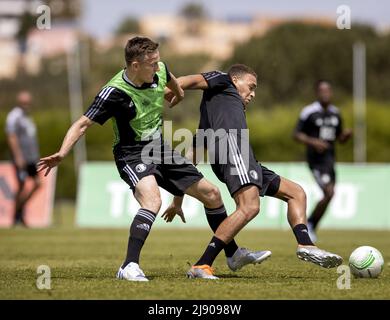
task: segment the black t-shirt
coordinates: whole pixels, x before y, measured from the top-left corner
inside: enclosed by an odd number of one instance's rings
[[[307,161],[312,165],[333,165],[335,158],[335,149],[334,145],[337,138],[342,133],[342,120],[338,110],[334,105],[329,105],[325,110],[318,101],[304,108],[301,113],[296,128],[296,132],[302,132],[311,137],[322,139],[330,144],[330,148],[322,153],[318,153],[313,147],[307,146]]]
[[[230,129],[247,129],[247,126],[243,102],[236,88],[228,74],[218,71],[213,71],[202,74],[208,84],[208,88],[204,91],[200,107],[201,116],[199,128],[204,129],[210,128],[214,130],[223,129],[227,131]]]
[[[211,129],[214,134],[214,138],[204,140],[204,146],[209,149],[209,152],[214,151],[218,153],[221,148],[233,147],[236,153],[248,154],[246,151],[249,151],[250,158],[254,157],[252,149],[249,143],[249,134],[245,114],[243,101],[229,75],[219,71],[211,71],[213,72],[201,73],[207,82],[208,88],[204,90],[200,108],[201,113],[199,127],[197,134],[197,147],[199,147],[200,138],[199,129],[204,130]],[[215,145],[213,146],[207,145],[207,143]]]

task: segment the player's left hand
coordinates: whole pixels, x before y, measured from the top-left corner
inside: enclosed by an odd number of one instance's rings
[[[169,108],[171,108],[175,106],[177,104],[184,99],[184,90],[181,88],[179,86],[177,92],[175,92],[169,89],[170,88],[165,88],[164,95],[164,99],[168,101],[169,103]]]
[[[353,133],[352,129],[345,129],[344,134],[347,139],[351,137]]]
[[[345,129],[340,136],[339,140],[342,144],[343,143],[347,141],[352,137],[353,133],[352,129]]]
[[[180,96],[174,95],[174,96],[170,102],[169,107],[170,108],[174,107],[176,105],[182,100],[183,100]]]
[[[174,97],[175,95],[169,88],[165,88],[164,97],[165,100],[170,103]]]
[[[181,219],[183,223],[186,223],[185,217],[181,207],[178,207],[172,204],[165,210],[165,211],[162,215],[162,217],[167,223],[172,222],[176,214],[177,215],[181,218]]]

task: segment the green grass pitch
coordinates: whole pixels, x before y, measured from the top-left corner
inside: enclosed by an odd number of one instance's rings
[[[151,281],[147,283],[138,283],[116,280],[115,274],[124,257],[128,235],[128,230],[101,230],[79,229],[71,227],[55,227],[48,229],[38,230],[22,229],[0,230],[0,299],[256,299],[390,299],[390,232],[380,231],[319,231],[320,241],[318,246],[342,255],[346,263],[352,250],[361,245],[370,245],[380,249],[386,262],[384,270],[379,279],[351,279],[351,289],[341,290],[337,288],[337,280],[340,275],[335,269],[324,269],[313,264],[298,260],[295,254],[295,240],[291,231],[249,230],[242,231],[237,238],[239,245],[255,249],[268,249],[272,251],[272,257],[260,265],[250,265],[235,273],[228,270],[223,253],[218,257],[215,263],[216,273],[221,279],[217,281],[193,280],[184,277],[189,263],[194,263],[203,251],[212,234],[207,230],[169,230],[153,229],[145,246],[141,258],[141,266]],[[51,290],[38,290],[36,286],[38,265],[48,265],[51,269]]]

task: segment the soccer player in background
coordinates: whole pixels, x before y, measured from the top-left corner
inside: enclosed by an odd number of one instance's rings
[[[140,253],[161,206],[160,192],[158,186],[177,196],[188,194],[201,201],[208,210],[224,211],[223,203],[218,188],[207,181],[191,162],[184,158],[163,141],[161,132],[162,120],[162,112],[164,104],[164,88],[169,88],[173,94],[170,100],[170,107],[183,100],[184,92],[177,83],[176,79],[168,70],[166,66],[160,59],[158,44],[147,38],[141,37],[136,37],[129,40],[125,48],[126,68],[117,73],[102,89],[86,112],[70,127],[58,152],[50,156],[40,159],[39,170],[46,170],[45,175],[49,174],[49,170],[59,164],[89,127],[96,123],[103,125],[108,119],[112,120],[115,137],[113,151],[116,165],[121,178],[129,185],[141,207],[135,216],[130,228],[130,233],[126,257],[117,274],[117,278],[133,281],[148,281],[139,264]],[[256,253],[252,253],[256,259]]]
[[[204,150],[197,150],[198,146],[204,147],[204,137],[199,137],[199,130],[212,130],[215,134],[212,139],[207,138],[207,148],[215,162],[211,164],[212,170],[221,181],[225,183],[237,206],[236,210],[229,216],[224,213],[219,215],[222,222],[215,229],[215,233],[201,257],[186,274],[192,278],[218,279],[213,273],[212,264],[219,253],[243,227],[259,213],[260,207],[260,201],[259,196],[271,196],[287,202],[288,207],[287,218],[298,243],[297,254],[298,258],[309,261],[326,268],[335,267],[342,263],[342,257],[317,248],[312,242],[308,234],[306,223],[306,195],[302,188],[297,184],[280,176],[258,163],[249,144],[249,136],[245,135],[247,127],[245,112],[248,105],[254,97],[257,86],[257,74],[250,68],[242,64],[232,65],[228,73],[216,71],[181,77],[177,79],[182,89],[202,89],[203,93],[200,109],[201,116],[198,130],[193,146],[194,154]],[[177,214],[183,215],[181,205],[183,198],[176,196],[171,205],[163,215],[168,223]],[[222,161],[222,156],[220,152],[222,148],[227,154],[226,158],[234,161]],[[167,92],[168,100],[172,94]]]
[[[17,106],[12,109],[8,115],[6,121],[6,129],[7,141],[11,152],[12,162],[13,162],[18,183],[14,201],[14,225],[20,224],[27,227],[24,212],[25,206],[34,194],[39,188],[41,184],[40,179],[37,173],[37,163],[39,159],[39,149],[36,131],[36,126],[33,120],[29,115],[32,104],[32,97],[29,91],[20,91],[17,97]],[[25,183],[29,177],[33,180],[33,185],[30,190],[26,190]]]
[[[342,119],[338,109],[331,103],[333,94],[331,84],[325,80],[321,80],[316,83],[315,89],[317,96],[317,100],[303,109],[300,116],[294,132],[294,138],[298,141],[306,145],[306,157],[308,165],[316,181],[323,193],[323,197],[315,206],[308,220],[308,228],[310,236],[314,242],[317,240],[316,229],[328,206],[334,195],[336,178],[335,169],[335,142],[345,143],[352,135],[352,129],[343,130]]]

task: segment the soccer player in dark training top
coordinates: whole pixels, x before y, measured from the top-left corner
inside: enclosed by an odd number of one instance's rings
[[[318,100],[307,106],[302,110],[294,132],[295,139],[307,146],[306,156],[308,165],[317,183],[320,187],[324,195],[322,199],[318,202],[308,220],[308,227],[312,240],[315,241],[317,237],[315,231],[329,204],[334,195],[335,184],[336,180],[335,165],[335,142],[338,141],[344,144],[351,136],[353,131],[349,129],[343,130],[342,120],[339,110],[331,103],[332,95],[332,91],[331,84],[327,81],[321,80],[316,83],[315,88]]]
[[[177,79],[182,89],[203,89],[203,96],[200,108],[201,117],[198,130],[193,145],[193,155],[203,151],[203,147],[207,148],[213,172],[220,180],[226,184],[237,205],[236,210],[229,216],[225,213],[220,215],[222,222],[216,229],[214,235],[200,259],[195,263],[187,273],[189,277],[194,278],[217,279],[211,266],[218,253],[225,248],[237,233],[260,212],[260,196],[271,196],[287,202],[288,207],[287,218],[298,243],[297,254],[298,258],[309,261],[326,268],[335,267],[342,263],[342,258],[335,254],[324,251],[314,246],[308,234],[306,223],[306,196],[302,188],[297,184],[278,175],[257,162],[249,142],[249,134],[246,119],[245,112],[248,105],[254,97],[257,86],[257,75],[250,67],[240,64],[232,66],[227,73],[216,71],[181,77]],[[181,212],[180,204],[182,200],[176,197],[164,215],[167,221],[171,221],[176,213]]]

